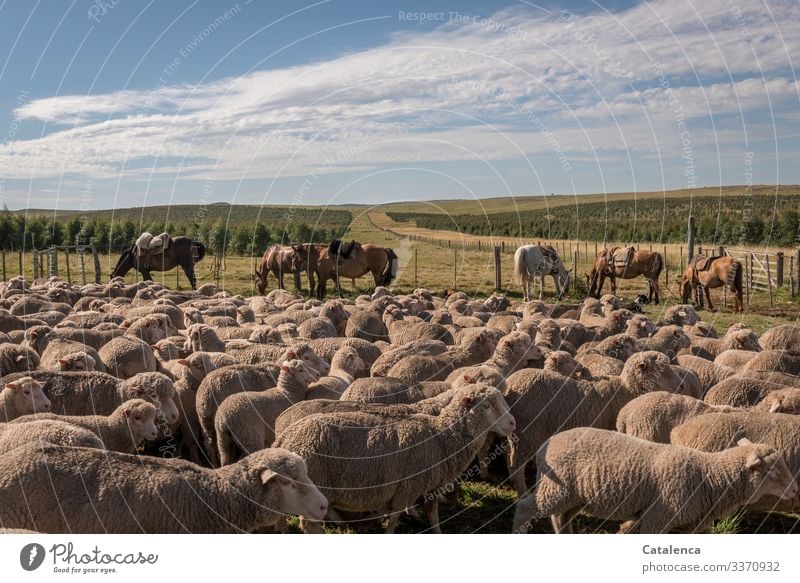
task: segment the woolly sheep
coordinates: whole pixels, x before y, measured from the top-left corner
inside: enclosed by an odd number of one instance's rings
[[[157,368],[157,362],[152,348],[142,340],[135,336],[124,335],[113,339],[99,350],[98,354],[105,366],[107,372],[122,379],[130,378],[137,374],[145,372],[155,372]]]
[[[726,350],[713,359],[714,364],[728,367],[736,370],[741,371],[746,363],[753,359],[759,353],[754,351],[736,350]]]
[[[800,326],[796,323],[779,325],[771,328],[764,332],[759,338],[759,344],[763,349],[770,350],[791,350],[800,351]]]
[[[370,373],[371,377],[383,377],[387,376],[390,369],[396,364],[411,355],[434,356],[441,354],[447,351],[447,345],[438,340],[416,340],[398,347],[394,347],[382,354],[376,359],[371,368]]]
[[[691,370],[696,374],[700,381],[703,395],[713,386],[726,379],[736,374],[736,370],[731,368],[719,365],[704,358],[693,355],[679,355],[677,359],[678,364]]]
[[[39,355],[28,347],[9,343],[0,344],[0,376],[19,372],[23,372],[35,370],[39,367],[40,363]]]
[[[657,330],[650,338],[639,339],[639,346],[641,350],[654,350],[662,353],[666,355],[673,361],[681,350],[689,347],[693,342],[680,326],[674,325],[665,325]]]
[[[61,416],[50,413],[44,414],[27,415],[14,420],[9,426],[47,420],[63,421],[90,431],[99,438],[106,449],[126,453],[135,453],[140,445],[146,440],[154,441],[158,435],[156,424],[158,409],[152,404],[142,399],[132,399],[123,403],[109,415]]]
[[[58,360],[58,370],[65,371],[85,371],[90,372],[95,370],[96,364],[96,360],[85,352],[81,351],[79,352],[71,353],[64,356]]]
[[[800,352],[794,352],[786,350],[763,350],[755,355],[752,359],[747,362],[741,370],[744,372],[780,372],[792,375],[796,375],[800,374]]]
[[[671,443],[708,452],[716,452],[726,450],[739,440],[744,438],[774,447],[782,453],[791,474],[796,477],[800,474],[800,418],[795,415],[776,413],[747,411],[737,412],[711,413],[693,418],[674,429],[671,434]],[[774,511],[796,512],[800,507],[800,498],[777,500],[774,494],[760,501],[754,499],[748,506],[755,509]]]
[[[755,405],[765,398],[769,393],[786,389],[785,385],[743,376],[730,376],[708,390],[704,398],[707,403],[713,405],[726,405],[734,407],[750,407]]]
[[[652,442],[661,443],[670,443],[670,430],[695,416],[715,411],[719,409],[693,397],[662,391],[654,391],[640,396],[627,403],[620,411],[617,417],[616,424],[617,431]]]
[[[310,385],[306,393],[306,399],[339,399],[342,393],[353,383],[356,370],[363,367],[363,363],[354,347],[344,346],[337,351],[332,360],[330,373]]]
[[[45,412],[51,409],[52,403],[44,393],[40,382],[30,377],[16,375],[17,379],[3,379],[4,384],[0,393],[0,422],[7,422],[21,416],[39,412]]]
[[[798,487],[781,454],[770,446],[741,439],[737,447],[718,453],[706,453],[664,444],[656,444],[616,432],[591,428],[576,428],[553,436],[537,454],[537,464],[542,474],[533,492],[518,502],[514,519],[514,532],[524,531],[531,520],[550,516],[556,533],[571,532],[571,521],[580,512],[608,520],[625,521],[621,530],[653,534],[673,531],[708,532],[716,519],[724,517],[744,505],[770,495],[777,495],[787,499],[797,495]]]
[[[533,369],[522,370],[507,378],[504,395],[518,422],[517,439],[510,444],[509,471],[518,494],[522,496],[525,492],[525,468],[540,446],[551,436],[559,431],[581,426],[614,429],[619,411],[626,404],[641,394],[655,390],[672,390],[680,384],[665,355],[654,351],[636,353],[625,364],[621,375],[588,381],[573,380],[564,376]]]
[[[501,394],[496,389],[480,385],[470,385],[454,392],[451,402],[441,410],[438,416],[416,415],[388,420],[384,417],[362,413],[317,414],[299,420],[284,431],[274,445],[296,452],[307,461],[310,476],[329,500],[330,507],[339,510],[388,514],[389,520],[386,532],[393,532],[400,514],[423,496],[455,481],[473,460],[486,434],[490,430],[505,436],[514,431],[515,423]],[[424,505],[434,532],[440,532],[436,496],[430,496]]]
[[[270,446],[275,438],[274,428],[277,417],[290,406],[305,399],[309,385],[319,379],[319,373],[299,360],[293,360],[282,363],[276,387],[259,392],[249,391],[236,394],[229,397],[220,405],[214,420],[221,466],[231,464],[241,457]]]
[[[589,352],[576,355],[577,362],[589,371],[590,375],[594,377],[617,376],[621,374],[624,367],[624,362],[615,358]]]
[[[729,332],[721,338],[709,338],[697,336],[691,337],[691,346],[688,350],[689,353],[705,358],[712,361],[719,355],[728,350],[741,350],[759,352],[761,348],[750,330],[736,330],[732,332]]]
[[[6,454],[0,462],[0,524],[10,528],[26,528],[48,533],[225,533],[248,532],[277,524],[286,515],[298,515],[315,520],[323,518],[327,511],[327,501],[309,479],[305,463],[299,456],[282,449],[267,449],[248,456],[236,464],[215,470],[204,469],[188,461],[135,456],[121,453],[49,445],[29,444]],[[59,504],[68,498],[71,504]]]
[[[429,322],[405,322],[404,317],[400,309],[395,306],[388,306],[384,312],[383,316],[383,320],[388,331],[391,344],[396,345],[402,345],[414,340],[428,339],[431,340],[439,340],[448,345],[454,345],[454,340],[452,334],[443,325]]]
[[[665,312],[661,324],[664,325],[676,325],[680,326],[689,325],[693,325],[701,320],[693,306],[685,304],[679,304],[668,308]]]

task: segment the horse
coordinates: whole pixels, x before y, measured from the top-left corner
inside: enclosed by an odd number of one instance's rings
[[[343,296],[340,284],[340,277],[355,279],[371,272],[376,286],[388,286],[396,279],[398,267],[398,258],[391,248],[370,244],[362,245],[355,241],[345,243],[339,240],[334,240],[327,248],[322,250],[316,260],[316,265],[307,267],[315,272],[318,279],[316,292],[319,299],[324,299],[327,280],[333,278],[339,298]],[[310,254],[312,261],[314,254]]]
[[[585,274],[589,297],[600,298],[606,277],[610,278],[612,294],[616,294],[617,288],[616,279],[631,279],[641,276],[645,277],[648,283],[649,294],[648,300],[658,305],[660,301],[660,290],[658,279],[663,268],[664,262],[660,253],[646,250],[636,250],[632,247],[624,248],[616,247],[609,249],[603,249],[597,256],[590,273]],[[621,264],[615,264],[614,257],[622,254],[626,256]]]
[[[523,289],[524,301],[530,301],[530,287],[536,276],[541,277],[540,299],[542,298],[545,276],[552,275],[559,300],[569,289],[569,274],[555,249],[550,246],[532,245],[525,245],[516,249],[514,257],[514,279],[516,284],[521,285]]]
[[[151,271],[169,271],[180,265],[190,282],[192,289],[196,289],[196,278],[193,265],[204,258],[206,250],[203,244],[188,237],[182,236],[172,236],[167,247],[163,252],[150,255],[146,263],[136,251],[136,246],[132,245],[123,252],[110,277],[124,277],[132,268],[141,273],[144,280],[151,280]]]
[[[269,274],[272,273],[278,281],[279,289],[285,289],[283,279],[284,273],[293,273],[296,289],[300,289],[300,273],[302,269],[301,257],[302,245],[296,245],[282,246],[284,245],[275,244],[268,247],[262,256],[260,269],[255,270],[255,281],[259,294],[263,295],[266,289]]]
[[[694,256],[684,272],[681,280],[680,287],[683,303],[687,303],[694,288],[701,287],[708,302],[709,310],[714,310],[709,290],[721,287],[727,284],[734,295],[734,313],[742,313],[743,305],[743,289],[742,278],[743,270],[741,262],[731,257],[714,257]],[[698,303],[702,305],[702,296],[700,294]]]

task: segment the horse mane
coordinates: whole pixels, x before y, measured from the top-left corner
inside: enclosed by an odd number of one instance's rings
[[[355,240],[351,241],[349,244],[345,244],[341,239],[333,239],[328,247],[328,252],[332,255],[340,256],[341,258],[346,259],[350,257],[355,247]]]

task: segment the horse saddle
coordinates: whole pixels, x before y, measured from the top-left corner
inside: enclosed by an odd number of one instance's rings
[[[689,267],[694,271],[699,272],[709,270],[711,263],[719,257],[707,257],[703,255],[695,255],[689,262]]]
[[[155,236],[148,232],[143,232],[136,241],[135,245],[138,253],[141,254],[146,251],[149,255],[153,255],[163,253],[167,248],[169,244],[170,238],[169,234],[165,232]]]
[[[628,247],[614,247],[608,250],[606,257],[609,267],[615,270],[620,269],[626,269],[633,259],[633,254],[635,253],[635,249],[632,245]]]
[[[351,254],[355,246],[355,242],[354,240],[349,243],[345,243],[337,238],[331,241],[328,247],[329,254],[336,256],[342,259],[347,259]]]

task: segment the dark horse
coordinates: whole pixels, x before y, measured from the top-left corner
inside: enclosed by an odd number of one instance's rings
[[[151,280],[150,271],[169,271],[180,265],[190,282],[192,289],[196,289],[196,278],[193,265],[204,258],[206,251],[203,244],[184,236],[175,236],[170,238],[169,244],[165,252],[151,255],[147,264],[137,255],[135,245],[131,246],[123,252],[110,277],[124,277],[132,269],[136,269],[142,276],[144,280]]]

